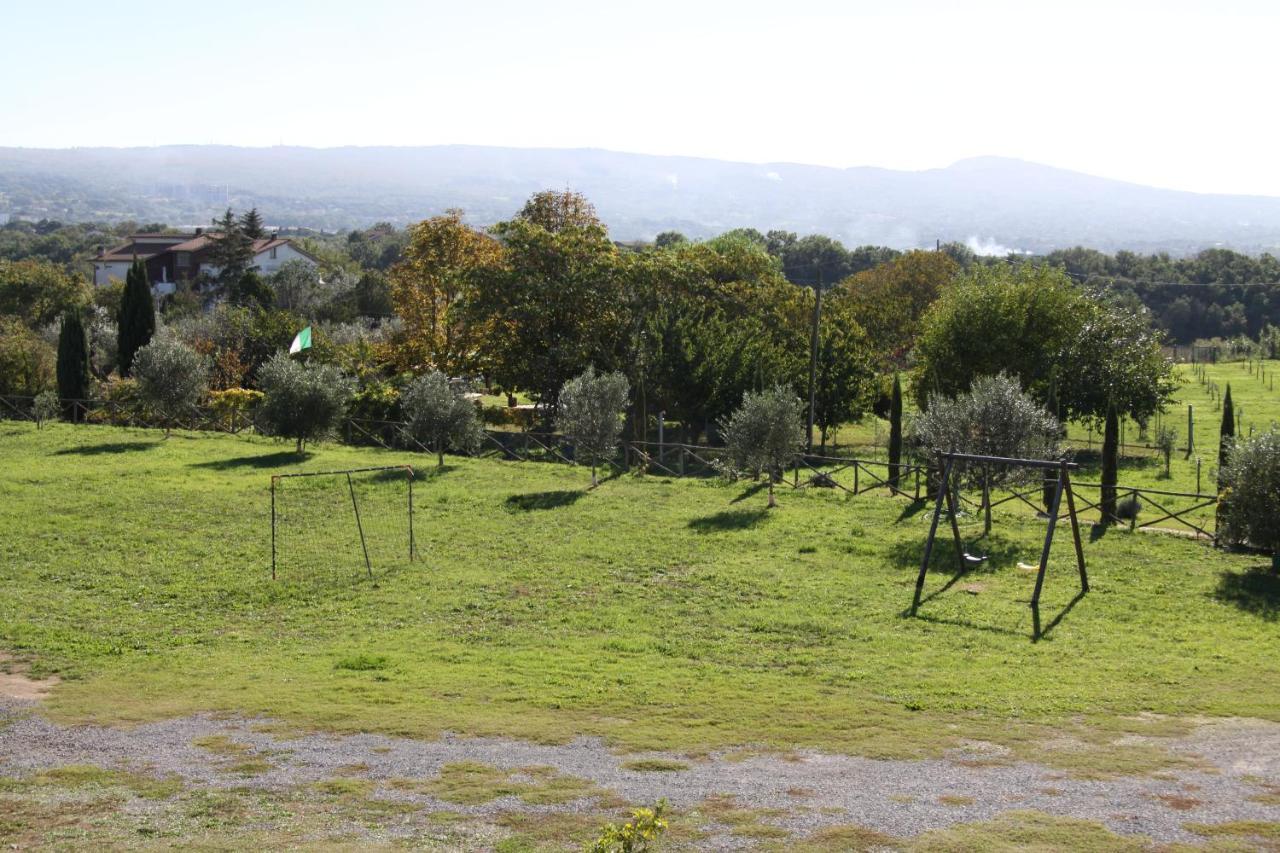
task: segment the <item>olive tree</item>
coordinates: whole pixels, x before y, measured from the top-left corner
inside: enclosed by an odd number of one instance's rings
[[[912,421],[910,440],[915,453],[931,460],[942,451],[1001,457],[1045,460],[1059,457],[1061,430],[1058,420],[1021,388],[1017,380],[1001,373],[974,378],[969,390],[950,397],[930,397],[928,408]],[[986,528],[990,527],[989,486],[1031,476],[1028,470],[1007,466],[961,466],[953,470],[958,476],[981,484],[984,492],[984,507],[987,511]]]
[[[207,392],[209,371],[205,358],[175,338],[163,336],[156,338],[136,351],[133,358],[132,372],[137,381],[140,399],[162,420],[167,438],[173,425],[181,415],[190,413]]]
[[[561,389],[559,396],[557,426],[574,445],[575,459],[588,462],[591,466],[592,488],[598,485],[597,464],[614,456],[623,425],[622,416],[629,402],[630,384],[622,373],[597,374],[590,365],[583,373],[566,382]]]
[[[774,483],[780,479],[786,466],[805,445],[804,405],[792,391],[782,385],[758,393],[745,392],[740,407],[719,423],[728,453],[727,465],[734,473],[747,473],[758,477],[762,472],[768,476],[768,507],[776,507]]]
[[[265,396],[257,411],[257,425],[262,432],[282,438],[293,438],[296,442],[296,451],[302,454],[307,441],[316,441],[333,435],[355,389],[353,380],[334,365],[306,365],[279,351],[264,363],[257,373],[258,384]]]
[[[1227,541],[1262,548],[1271,552],[1273,570],[1280,572],[1280,430],[1273,428],[1252,438],[1236,439],[1229,448],[1227,462],[1222,472],[1223,488],[1220,498],[1220,516],[1223,536]]]
[[[408,419],[410,433],[416,439],[428,445],[437,453],[439,467],[444,465],[444,449],[473,453],[478,450],[483,439],[483,429],[477,414],[476,406],[459,391],[454,389],[445,375],[439,371],[432,371],[413,380],[401,396],[401,405]]]
[[[44,422],[56,419],[61,411],[61,403],[56,392],[46,389],[38,394],[34,399],[32,413],[38,429],[42,429]]]

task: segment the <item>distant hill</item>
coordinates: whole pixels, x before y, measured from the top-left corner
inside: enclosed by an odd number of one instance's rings
[[[1280,198],[1199,194],[1150,188],[1010,159],[987,157],[961,161],[947,168],[910,172],[865,167],[842,169],[782,163],[754,164],[693,158],[631,154],[592,149],[522,149],[472,146],[303,148],[297,147],[249,148],[192,145],[146,148],[0,149],[0,216],[202,224],[226,207],[260,207],[271,224],[338,229],[386,220],[402,225],[456,206],[465,209],[471,222],[484,225],[509,216],[537,189],[570,187],[589,196],[617,239],[644,239],[671,228],[699,238],[743,226],[829,234],[850,245],[931,246],[935,240],[970,242],[1001,254],[1007,249],[1040,252],[1080,244],[1106,250],[1187,252],[1218,245],[1249,251],[1280,249]]]

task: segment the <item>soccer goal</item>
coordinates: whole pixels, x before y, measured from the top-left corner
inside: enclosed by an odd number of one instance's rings
[[[413,469],[409,464],[334,471],[273,475],[271,479],[271,566],[273,579],[306,580],[367,576],[410,562],[415,556],[413,521]]]

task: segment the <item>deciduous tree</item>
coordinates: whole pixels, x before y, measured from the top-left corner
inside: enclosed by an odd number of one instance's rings
[[[413,380],[401,396],[401,406],[407,418],[412,436],[436,451],[439,467],[443,467],[445,449],[471,453],[478,451],[484,435],[475,404],[466,398],[462,392],[452,387],[447,376],[441,371],[433,370]]]

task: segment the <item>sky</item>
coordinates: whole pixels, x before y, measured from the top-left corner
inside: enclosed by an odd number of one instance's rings
[[[1279,195],[1280,82],[1280,3],[1275,0],[1015,2],[936,0],[849,0],[845,2],[488,0],[477,2],[281,0],[217,3],[0,0],[0,146],[57,147],[211,143],[253,146],[427,145],[460,143],[528,147],[583,147],[749,161],[928,170],[971,156],[1008,156],[1174,190]]]

